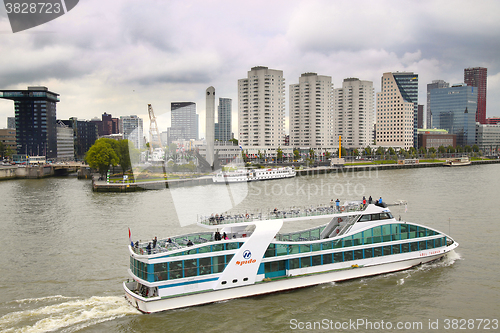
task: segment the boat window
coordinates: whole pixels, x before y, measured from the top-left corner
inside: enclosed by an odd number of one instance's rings
[[[223,285],[227,284],[227,281],[222,281],[221,284]]]
[[[402,244],[401,245],[401,253],[403,253],[410,252],[409,245],[408,243],[404,243]]]
[[[310,267],[311,265],[311,257],[302,257],[304,258],[300,258],[301,268]]]
[[[366,248],[368,249],[364,249],[364,257],[367,258],[372,258],[373,256],[373,248]]]
[[[205,258],[200,258],[199,261],[199,275],[202,275],[211,274],[211,258],[209,257]]]
[[[233,283],[237,283],[238,281],[239,280],[235,279],[231,282]]]
[[[386,255],[391,255],[391,246],[384,246],[383,249],[383,253],[384,257]]]
[[[265,252],[264,257],[269,258],[267,257],[272,257],[276,256],[275,244],[269,244],[269,245],[266,251]]]
[[[417,251],[418,251],[418,242],[412,242],[411,244],[410,242],[410,247],[412,252]]]
[[[392,219],[393,217],[391,213],[389,212],[383,212],[385,213],[380,213],[380,220],[387,219]]]
[[[192,259],[188,260],[184,260],[184,277],[188,277],[197,276],[197,259]]]
[[[397,254],[401,253],[401,245],[399,244],[395,245],[393,245],[392,248],[392,252],[393,254]]]
[[[363,259],[363,250],[355,250],[354,253],[354,258],[355,260],[362,259]]]
[[[375,248],[374,249],[374,257],[382,256],[383,255],[382,248],[383,247],[377,247]]]
[[[343,260],[343,253],[341,252],[336,252],[338,253],[334,253],[334,261],[335,263],[340,262],[344,261]]]
[[[309,245],[300,245],[300,253],[304,253],[312,251],[311,250],[311,246]]]
[[[324,255],[323,256],[323,263],[324,265],[329,264],[331,264],[333,261],[333,255],[331,254],[326,254]]]
[[[300,258],[295,258],[297,259],[291,259],[289,263],[290,263],[290,269],[293,269],[300,268]]]
[[[321,255],[315,255],[317,256],[312,256],[311,261],[312,259],[312,266],[318,266],[322,264]]]
[[[324,250],[331,249],[333,248],[333,244],[332,241],[330,241],[322,243],[322,249]]]
[[[352,236],[347,236],[349,237],[345,237],[343,238],[344,242],[344,247],[351,247],[352,245]]]
[[[313,253],[315,251],[321,251],[321,243],[315,243],[313,244],[312,245],[312,249]]]
[[[288,249],[288,245],[284,244],[276,244],[275,246],[276,248],[277,256],[287,255],[288,253],[287,254]]]
[[[371,215],[369,214],[365,215],[362,215],[360,219],[359,218],[358,222],[362,222],[371,221]]]
[[[371,214],[371,220],[375,221],[376,220],[380,220],[380,214],[378,213],[374,214]]]
[[[248,282],[248,277],[246,277],[242,280],[246,282],[247,280]]]
[[[420,250],[425,250],[427,248],[426,245],[426,241],[421,241],[418,243],[419,249]]]
[[[353,251],[348,251],[344,252],[344,261],[349,261],[353,260]]]

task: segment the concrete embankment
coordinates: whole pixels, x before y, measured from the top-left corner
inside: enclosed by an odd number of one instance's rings
[[[108,183],[105,181],[96,180],[96,177],[93,178],[93,191],[98,192],[131,192],[149,190],[155,190],[169,188],[188,186],[205,185],[213,183],[211,175],[197,178],[177,179],[136,183]],[[350,172],[368,172],[382,170],[421,168],[436,167],[443,167],[443,163],[418,163],[416,164],[390,164],[368,165],[350,165],[342,168],[322,167],[302,169],[297,171],[297,176],[309,176],[337,172],[347,173]],[[472,165],[477,165],[495,163],[500,163],[500,160],[482,160],[480,161],[472,161]]]

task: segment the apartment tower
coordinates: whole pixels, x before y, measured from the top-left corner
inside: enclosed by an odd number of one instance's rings
[[[329,147],[333,146],[333,86],[331,76],[316,75],[318,73],[305,73],[300,76],[298,84],[291,84],[289,87],[290,98],[289,102],[290,112],[290,145],[295,147],[316,149]]]
[[[384,73],[382,77],[381,88],[381,92],[377,93],[377,110],[376,133],[376,144],[381,146],[390,147],[399,147],[407,149],[414,146],[416,142],[415,136],[417,127],[418,97],[418,75],[413,73],[398,73]]]
[[[248,77],[243,79],[238,80],[238,122],[239,142],[243,147],[252,146],[266,146],[272,148],[277,148],[283,146],[285,133],[284,123],[285,117],[284,87],[285,81],[283,77],[283,71],[270,69],[267,67],[260,66],[251,68],[248,73]]]
[[[334,90],[335,99],[335,116],[336,130],[335,137],[341,136],[343,146],[348,149],[357,149],[364,148],[373,144],[373,134],[375,118],[374,97],[373,81],[364,81],[357,78],[345,78],[342,87]]]
[[[486,106],[487,84],[487,68],[479,67],[471,68],[464,69],[464,83],[470,86],[477,88],[477,106],[476,121],[482,124],[486,124]]]

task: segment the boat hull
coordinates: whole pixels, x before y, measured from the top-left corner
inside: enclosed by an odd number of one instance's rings
[[[151,313],[210,303],[224,301],[239,298],[259,295],[295,289],[321,284],[341,281],[376,275],[398,271],[405,270],[418,265],[436,260],[442,257],[459,245],[456,242],[438,251],[424,251],[414,252],[412,258],[405,258],[404,254],[398,257],[394,257],[392,261],[373,264],[355,268],[354,267],[336,270],[320,273],[316,273],[294,276],[266,282],[259,282],[251,285],[220,290],[211,290],[193,294],[162,298],[161,297],[146,299],[136,295],[129,289],[125,281],[123,285],[127,300],[135,307],[143,313]],[[358,261],[351,261],[350,264],[355,265]]]

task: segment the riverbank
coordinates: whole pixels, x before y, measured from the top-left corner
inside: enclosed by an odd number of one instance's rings
[[[212,176],[203,176],[198,178],[178,179],[172,179],[149,181],[137,183],[109,183],[104,180],[99,180],[94,176],[92,180],[92,188],[94,192],[130,192],[171,188],[213,184]],[[409,169],[418,168],[443,167],[443,163],[438,162],[430,163],[425,163],[407,164],[376,164],[350,165],[342,167],[322,167],[306,168],[297,170],[297,176],[311,176],[337,172],[347,173],[352,172],[369,172],[381,170]],[[472,165],[490,164],[495,163],[500,163],[500,160],[497,159],[493,160],[484,160],[472,161]]]

